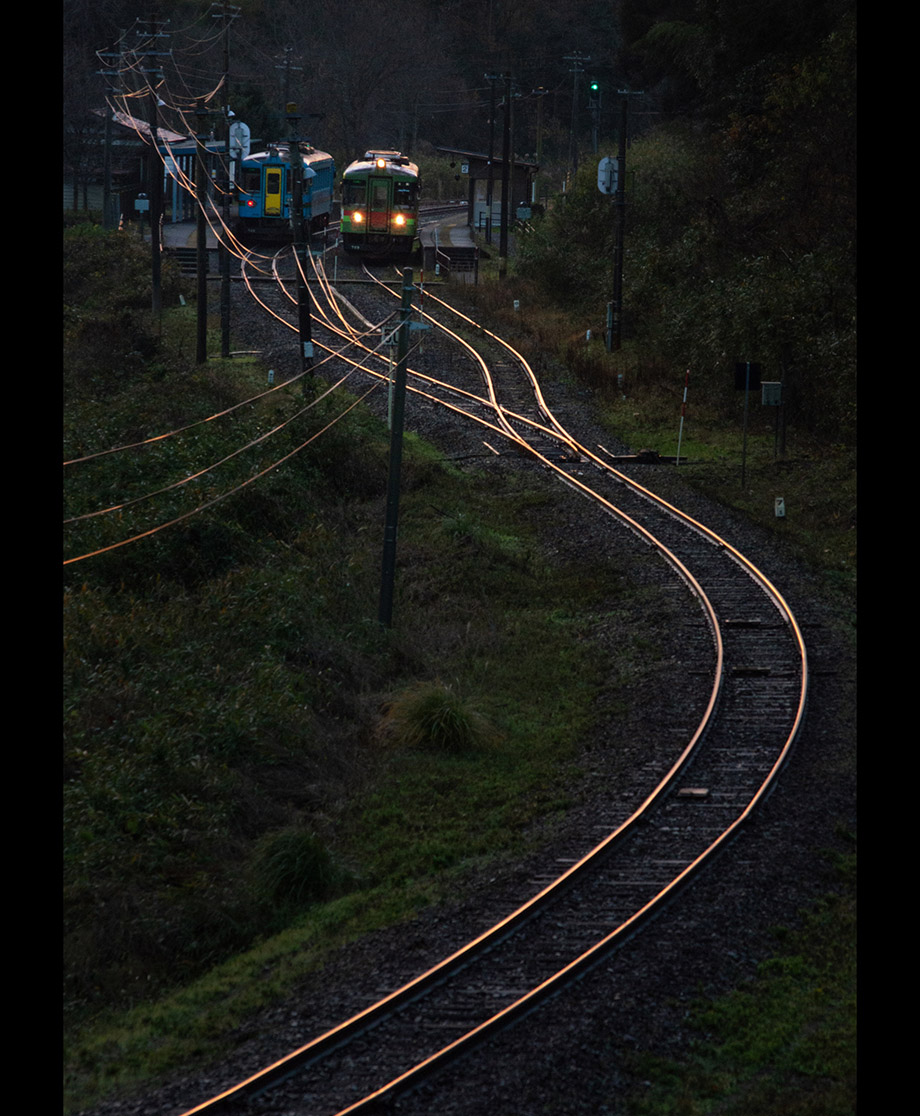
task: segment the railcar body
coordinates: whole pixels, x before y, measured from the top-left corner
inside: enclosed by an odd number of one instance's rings
[[[242,161],[237,182],[238,218],[242,231],[264,236],[290,237],[291,231],[291,210],[294,188],[289,145],[276,145],[263,152],[251,154]],[[312,234],[326,228],[332,210],[335,167],[332,156],[301,143],[299,149],[303,172],[303,214],[306,227]]]
[[[344,172],[342,186],[341,232],[345,250],[379,258],[405,257],[412,252],[418,232],[418,213],[421,184],[419,168],[399,151],[367,151],[364,157],[350,164]]]

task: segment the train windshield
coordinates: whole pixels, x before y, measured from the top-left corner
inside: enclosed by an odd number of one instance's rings
[[[343,189],[343,202],[346,207],[349,207],[363,204],[365,200],[365,183],[362,181],[345,181]]]
[[[397,181],[394,185],[394,191],[393,202],[394,208],[401,209],[412,209],[415,207],[417,198],[417,185],[414,183]]]
[[[258,194],[260,187],[260,178],[261,172],[259,167],[253,168],[244,166],[242,172],[239,183],[240,192],[247,194]]]

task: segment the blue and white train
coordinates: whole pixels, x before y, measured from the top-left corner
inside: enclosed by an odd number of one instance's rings
[[[290,144],[277,144],[264,151],[248,155],[241,162],[237,176],[236,191],[238,203],[237,213],[242,232],[260,236],[290,237],[291,232],[291,208],[294,186],[291,165]],[[305,225],[310,234],[326,229],[333,206],[335,167],[332,156],[301,142],[299,148],[303,170],[303,212]]]

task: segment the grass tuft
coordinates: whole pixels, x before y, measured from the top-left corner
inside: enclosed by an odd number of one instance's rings
[[[313,832],[297,827],[289,827],[265,836],[256,851],[255,864],[259,885],[273,902],[299,907],[315,901],[327,899],[339,892],[348,881],[348,875],[337,866],[325,844]]]
[[[379,729],[380,738],[395,748],[414,750],[418,749],[437,753],[454,755],[483,749],[494,744],[498,737],[497,731],[477,708],[460,697],[449,685],[436,681],[416,684],[405,691],[387,707]]]

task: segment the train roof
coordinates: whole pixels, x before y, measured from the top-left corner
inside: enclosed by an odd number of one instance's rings
[[[289,163],[290,159],[289,147],[287,143],[271,144],[267,150],[251,153],[242,160],[244,166],[248,163],[256,163],[261,164],[273,160],[278,160],[285,163]],[[302,145],[301,150],[302,157],[305,164],[325,162],[335,162],[330,154]]]
[[[366,152],[362,159],[357,160],[348,165],[344,171],[344,175],[366,173],[376,169],[376,160],[383,158],[386,162],[388,171],[400,173],[410,178],[419,176],[419,167],[410,161],[408,157],[397,151],[374,149]]]

